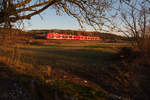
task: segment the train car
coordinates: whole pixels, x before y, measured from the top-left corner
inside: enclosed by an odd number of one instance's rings
[[[101,38],[99,37],[83,36],[79,35],[68,35],[64,34],[52,33],[45,33],[44,36],[46,39],[63,39],[76,40],[101,40]]]
[[[80,40],[84,40],[84,36],[79,36]]]
[[[78,35],[74,35],[74,39],[77,40],[81,39],[80,38]]]
[[[88,36],[87,40],[91,40],[91,38],[92,37]]]
[[[63,39],[69,39],[69,35],[63,34]]]
[[[96,37],[96,40],[101,40],[101,38],[100,37]]]
[[[53,39],[54,37],[54,33],[45,33],[45,38],[48,39]]]
[[[75,38],[74,37],[73,35],[69,35],[69,39],[71,40]]]

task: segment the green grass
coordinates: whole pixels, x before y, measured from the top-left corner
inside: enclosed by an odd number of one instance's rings
[[[18,53],[19,51],[20,57],[20,64],[22,64],[34,66],[50,66],[53,68],[57,68],[62,69],[68,71],[82,72],[84,70],[96,69],[96,70],[103,67],[106,67],[113,63],[111,60],[112,60],[111,56],[117,52],[116,47],[126,46],[126,44],[120,44],[114,43],[116,44],[108,43],[103,43],[91,44],[85,43],[85,45],[78,44],[72,45],[68,43],[66,46],[66,44],[64,45],[19,45],[19,49],[20,48],[17,52]],[[1,56],[10,55],[10,52],[8,52],[10,49],[11,48],[6,49],[8,48],[1,47],[0,51],[5,53],[1,53]],[[6,53],[7,51],[8,53]]]
[[[112,59],[112,55],[116,53],[117,51],[116,47],[126,46],[125,45],[127,44],[107,43],[97,43],[93,44],[89,43],[85,43],[77,44],[77,43],[72,45],[68,43],[69,44],[51,45],[18,45],[19,49],[16,53],[19,53],[20,57],[19,65],[20,64],[26,66],[32,66],[36,67],[41,66],[50,66],[54,69],[59,69],[75,74],[83,76],[85,75],[85,76],[89,75],[90,71],[97,72],[101,69],[101,68],[106,67],[113,63]],[[4,53],[1,53],[0,55],[3,56],[7,56],[11,55],[11,52],[7,52],[12,48],[8,47],[8,48],[1,47],[0,51]]]
[[[37,67],[42,67],[51,66],[53,70],[54,69],[59,69],[63,70],[72,74],[78,75],[80,77],[88,80],[90,75],[95,75],[100,72],[99,71],[100,69],[108,66],[113,63],[112,60],[112,55],[116,53],[117,51],[117,47],[127,46],[125,45],[127,44],[110,44],[104,43],[90,44],[87,43],[83,44],[83,42],[81,46],[81,44],[76,44],[70,45],[72,44],[58,45],[18,45],[16,46],[20,49],[14,49],[14,46],[10,47],[0,46],[0,56],[10,56],[12,50],[16,50],[16,53],[20,55],[20,60],[19,64],[26,67],[30,67],[31,66],[36,68]],[[81,85],[72,83],[72,82],[61,80],[63,81],[55,81],[49,85],[46,85],[45,90],[42,90],[43,86],[39,84],[39,88],[41,88],[41,90],[34,90],[37,92],[42,93],[39,91],[48,91],[45,93],[49,93],[46,95],[50,95],[49,90],[51,94],[53,97],[53,90],[56,90],[60,92],[60,94],[64,93],[69,95],[78,97],[78,100],[109,100],[109,96],[108,96],[102,92],[98,92],[88,87]],[[27,87],[28,87],[28,80],[29,82],[31,77],[18,76],[20,81]]]
[[[111,64],[111,54],[112,56],[115,52],[116,54],[116,50],[111,47],[111,46],[109,47],[102,44],[103,45],[99,44],[101,45],[93,46],[95,45],[83,46],[75,46],[71,47],[67,46],[28,46],[23,47],[20,49],[21,53],[21,59],[22,63],[26,63],[35,65],[49,65],[53,67],[54,68],[61,68],[65,69],[67,68],[72,69],[90,67],[88,68],[102,67],[107,66],[110,62]]]
[[[59,92],[70,95],[74,97],[76,97],[77,100],[107,100],[111,99],[108,97],[110,96],[102,92],[98,92],[93,89],[92,89],[88,87],[72,83],[73,82],[66,81],[60,80],[62,81],[55,81],[50,84],[50,88],[51,87],[54,89],[58,89],[59,91]]]
[[[56,94],[57,92],[58,97],[61,97],[61,99],[67,95],[68,97],[73,99],[74,97],[75,99],[76,100],[111,100],[111,97],[107,94],[101,91],[96,91],[93,89],[89,87],[81,85],[65,80],[57,80],[53,81],[49,84],[46,84],[44,81],[36,80],[34,94],[30,86],[29,87],[29,83],[30,83],[32,79],[31,77],[23,76],[22,76],[19,82],[24,85],[25,88],[30,92],[34,99],[39,100],[48,100],[45,98],[51,98],[50,100],[52,99],[53,100],[53,98]]]

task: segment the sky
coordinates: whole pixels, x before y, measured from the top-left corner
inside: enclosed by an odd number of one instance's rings
[[[33,16],[31,19],[32,20],[25,20],[24,23],[24,29],[27,30],[41,30],[39,29],[44,30],[42,29],[47,30],[55,29],[68,30],[81,30],[81,28],[79,24],[76,19],[72,17],[67,15],[68,14],[64,14],[60,16],[56,15],[56,11],[52,9],[48,9],[46,10],[40,14],[42,17],[42,18],[38,15]],[[92,31],[95,30],[91,27],[87,25],[84,25],[84,30],[87,31]],[[115,33],[117,32],[110,32],[113,34],[117,34]],[[117,35],[121,35],[122,34],[118,34],[118,32]]]
[[[23,22],[25,22],[24,27],[25,30],[44,29],[64,29],[77,30],[81,29],[81,28],[75,18],[72,17],[65,14],[64,14],[60,16],[56,15],[56,14],[55,10],[51,9],[47,9],[47,10],[41,13],[42,18],[38,15],[32,17],[31,20],[27,21],[27,20]],[[92,30],[88,27],[86,27],[87,30]]]
[[[60,16],[56,15],[56,11],[54,9],[50,8],[47,9],[39,15],[36,15],[31,18],[31,20],[25,20],[24,23],[24,29],[27,30],[38,30],[42,29],[43,31],[43,29],[47,30],[54,29],[69,30],[82,30],[79,24],[76,19],[72,17],[67,15],[68,14],[63,14]],[[84,30],[87,31],[94,31],[94,29],[93,28],[89,26],[84,24]],[[42,18],[40,17],[41,15],[42,17]]]
[[[25,20],[24,23],[24,29],[27,30],[38,30],[42,29],[43,31],[43,29],[48,30],[54,29],[69,30],[81,30],[81,28],[79,24],[76,19],[72,17],[67,15],[68,14],[63,14],[60,16],[56,15],[56,11],[53,9],[50,8],[41,13],[39,17],[39,15],[36,15],[31,18],[31,20]],[[85,29],[83,30],[88,31],[93,31],[94,29],[87,25],[84,25]],[[111,34],[116,34],[116,31],[115,33],[110,31],[109,32],[113,33]],[[40,17],[41,16],[42,16],[42,18]]]

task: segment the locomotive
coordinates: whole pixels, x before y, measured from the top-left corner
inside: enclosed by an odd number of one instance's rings
[[[45,33],[44,37],[46,38],[44,39],[62,39],[75,40],[101,40],[101,38],[99,37],[83,36],[79,35],[68,35],[64,34],[52,33]]]

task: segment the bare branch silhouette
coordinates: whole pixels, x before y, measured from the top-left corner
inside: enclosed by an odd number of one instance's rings
[[[109,9],[112,3],[112,0],[18,0],[2,0],[0,3],[0,24],[3,25],[4,23],[5,27],[10,27],[12,23],[14,23],[20,20],[24,20],[27,19],[27,20],[31,19],[32,16],[39,14],[45,10],[49,8],[52,8],[56,10],[56,12],[63,13],[67,13],[68,15],[73,17],[77,19],[77,21],[80,23],[81,27],[83,23],[86,23],[92,26],[99,26],[103,24],[103,20],[107,20],[105,18],[105,10]]]

